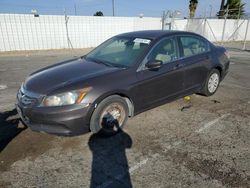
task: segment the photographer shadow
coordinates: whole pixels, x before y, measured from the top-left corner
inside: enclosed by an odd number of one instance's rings
[[[90,186],[91,188],[98,187],[102,187],[127,188],[132,187],[129,171],[128,161],[126,155],[126,149],[131,148],[132,144],[132,140],[130,136],[126,133],[120,129],[119,129],[117,134],[111,137],[105,137],[99,134],[93,134],[90,138],[88,144],[93,156],[92,163],[91,181]]]
[[[27,128],[25,126],[21,127],[19,127],[19,122],[21,121],[19,117],[16,117],[17,113],[16,109],[12,109],[14,110],[4,112],[0,112],[0,152],[7,146],[10,141],[14,138],[21,132]]]

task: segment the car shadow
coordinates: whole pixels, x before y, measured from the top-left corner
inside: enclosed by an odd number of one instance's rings
[[[16,116],[17,114],[16,108],[12,110],[3,112],[0,112],[0,152],[7,146],[10,141],[14,138],[21,132],[27,128],[25,126],[21,127],[18,127],[20,121],[21,121],[19,117]]]
[[[120,188],[125,187],[127,188],[132,187],[130,176],[128,163],[126,155],[126,148],[131,148],[132,144],[132,139],[128,134],[121,130],[117,134],[111,137],[104,137],[99,134],[93,134],[90,138],[88,144],[93,156],[92,163],[91,179],[90,186],[91,188],[98,187],[109,187]]]

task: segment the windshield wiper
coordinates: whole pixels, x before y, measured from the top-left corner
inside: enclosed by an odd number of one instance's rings
[[[129,66],[120,64],[113,64],[114,67],[123,68],[129,68]]]
[[[80,59],[85,59],[86,57],[86,55],[82,55],[84,56],[80,56]]]
[[[113,67],[113,64],[112,64],[108,62],[104,61],[94,58],[88,58],[86,59],[90,59],[90,60],[95,62],[99,64],[104,64],[104,65]]]

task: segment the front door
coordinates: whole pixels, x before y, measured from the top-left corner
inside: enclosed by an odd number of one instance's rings
[[[183,86],[183,80],[184,74],[181,68],[181,66],[178,60],[179,54],[177,45],[175,37],[167,37],[158,42],[152,49],[143,61],[142,66],[137,73],[137,78],[138,80],[136,86],[138,100],[137,100],[139,104],[134,105],[139,108],[138,111],[141,109],[146,109],[151,107],[155,105],[156,106],[169,98],[173,98],[177,96],[182,92]],[[146,63],[152,61],[162,61],[163,65],[158,69],[149,69],[146,67]]]

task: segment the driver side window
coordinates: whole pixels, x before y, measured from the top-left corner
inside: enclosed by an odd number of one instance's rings
[[[149,62],[150,61],[159,61],[159,60],[163,62],[163,64],[165,64],[173,61],[177,59],[178,55],[177,53],[177,49],[175,41],[175,38],[171,37],[172,38],[168,38],[164,39],[157,44],[150,53],[147,58]]]

